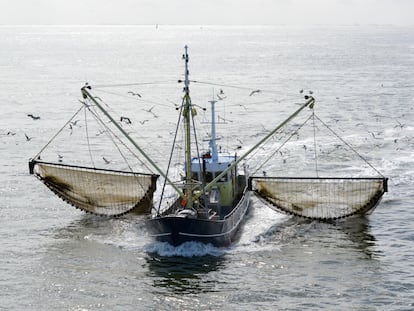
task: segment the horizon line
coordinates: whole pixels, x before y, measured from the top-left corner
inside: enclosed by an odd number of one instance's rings
[[[405,25],[400,24],[386,23],[383,24],[379,23],[340,23],[336,24],[328,23],[314,23],[310,24],[302,23],[293,23],[285,24],[287,23],[275,24],[212,24],[195,24],[161,23],[132,24],[120,24],[116,23],[100,24],[55,24],[51,23],[49,24],[0,24],[0,27],[23,27],[27,26],[34,27],[54,26],[58,27],[73,26],[77,27],[88,26],[98,27],[103,26],[118,26],[137,27],[171,26],[195,26],[199,27],[208,26],[233,27],[252,27],[256,26],[260,27],[267,26],[265,27],[288,26],[302,26],[306,27],[313,26],[382,26],[405,27],[410,27],[414,26],[414,23]]]

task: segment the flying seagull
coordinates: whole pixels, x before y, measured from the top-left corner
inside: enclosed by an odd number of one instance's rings
[[[104,160],[105,164],[110,164],[108,163],[112,162],[104,157],[101,158]]]
[[[76,126],[77,124],[80,120],[78,119],[79,120],[71,121],[70,124]]]
[[[130,91],[128,91],[128,94],[131,94],[133,96],[139,96],[137,97],[141,98],[141,95],[138,93]]]
[[[251,96],[255,94],[255,93],[259,93],[262,91],[258,89],[253,91],[248,95]]]
[[[31,119],[36,120],[40,119],[40,116],[35,116],[32,114],[27,114],[27,116],[33,118]]]
[[[121,122],[124,122],[128,124],[132,124],[131,120],[127,117],[125,117],[121,116],[120,119]]]
[[[242,107],[246,110],[247,110],[246,106],[241,104],[237,104],[241,107]]]
[[[153,112],[152,111],[155,106],[152,106],[149,110],[143,109],[145,111],[150,113],[155,117],[153,118],[158,118],[158,115],[157,115]]]

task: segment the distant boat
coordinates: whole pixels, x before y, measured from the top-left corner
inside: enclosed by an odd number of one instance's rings
[[[92,94],[93,88],[90,84],[81,88],[85,110],[91,111],[91,107],[96,107],[108,121],[99,123],[105,128],[109,123],[116,128],[155,172],[140,173],[129,170],[104,169],[93,166],[82,166],[40,160],[40,155],[47,145],[29,163],[29,170],[59,197],[78,208],[97,215],[118,216],[134,211],[147,215],[145,222],[150,235],[157,240],[169,243],[176,246],[188,241],[195,241],[212,244],[216,246],[227,246],[231,244],[242,224],[250,203],[250,197],[253,193],[268,205],[288,214],[320,220],[333,220],[368,213],[375,208],[387,190],[387,179],[383,177],[355,178],[326,178],[254,176],[250,175],[243,161],[280,129],[299,114],[304,108],[313,106],[315,99],[311,96],[305,96],[305,102],[284,121],[273,129],[242,155],[219,152],[217,146],[215,100],[210,100],[211,120],[211,133],[209,139],[209,150],[201,154],[195,145],[198,141],[192,141],[193,119],[196,115],[196,107],[191,101],[189,84],[188,51],[185,46],[184,61],[184,94],[181,107],[177,108],[180,116],[177,127],[182,121],[184,125],[185,139],[184,171],[182,180],[173,182],[169,177],[169,171],[161,169],[158,165],[127,132],[116,118],[112,116],[98,98]],[[159,198],[155,202],[154,195],[159,178],[175,192],[174,199],[163,205],[166,200],[163,187]],[[102,156],[107,166],[114,162]],[[98,114],[94,112],[94,116],[98,119]]]

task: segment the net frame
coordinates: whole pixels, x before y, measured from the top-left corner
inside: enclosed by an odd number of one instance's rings
[[[96,168],[58,163],[31,160],[29,163],[29,171],[49,188],[53,192],[64,201],[73,206],[86,212],[102,216],[113,216],[118,217],[132,211],[139,213],[149,213],[152,207],[152,202],[153,194],[156,189],[156,181],[160,175],[124,171],[107,169]],[[42,166],[57,169],[67,170],[66,173],[75,172],[78,174],[87,173],[84,175],[93,175],[96,179],[88,177],[92,186],[100,182],[113,178],[118,179],[126,176],[125,181],[129,183],[126,188],[132,189],[131,194],[127,194],[122,197],[118,197],[118,203],[116,201],[118,193],[107,193],[108,188],[100,189],[102,195],[107,199],[111,198],[114,201],[105,202],[102,199],[101,204],[97,204],[90,198],[86,192],[82,195],[73,191],[72,185],[76,183],[75,179],[68,183],[53,176],[48,176],[42,173]],[[96,196],[96,188],[89,193],[93,198],[94,192]],[[98,178],[103,180],[98,182]],[[145,179],[145,183],[140,181]],[[87,180],[88,176],[83,177]],[[140,187],[140,189],[135,188]]]
[[[269,204],[277,210],[284,213],[311,219],[320,220],[335,220],[363,214],[371,213],[379,203],[384,193],[388,191],[388,179],[383,177],[354,177],[263,177],[253,176],[249,178],[249,190],[253,191],[258,198]],[[352,186],[346,188],[350,200],[345,200],[345,187],[340,187],[346,183]],[[269,186],[273,181],[273,187],[277,187],[276,183],[282,185],[278,191],[274,188],[264,187],[265,182]],[[287,184],[292,190],[290,195],[286,186]],[[282,196],[277,192],[283,192]]]

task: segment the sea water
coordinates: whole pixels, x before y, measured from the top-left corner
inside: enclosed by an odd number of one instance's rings
[[[72,26],[4,27],[0,28],[0,103],[2,109],[0,127],[0,217],[0,310],[7,310],[385,310],[413,310],[414,306],[413,152],[414,147],[414,28],[386,26],[293,27],[289,26],[158,26]],[[372,215],[334,224],[293,218],[273,211],[255,198],[236,241],[228,249],[193,243],[175,247],[150,240],[143,224],[144,216],[127,215],[116,219],[101,218],[86,214],[64,203],[28,173],[27,164],[79,107],[80,89],[86,82],[92,85],[105,85],[150,82],[149,86],[124,88],[121,92],[126,97],[128,91],[142,92],[141,104],[127,113],[138,121],[148,119],[139,133],[147,147],[157,138],[169,146],[171,139],[169,132],[178,115],[172,103],[181,103],[182,85],[176,83],[184,74],[182,56],[184,44],[189,46],[190,64],[191,92],[194,103],[204,107],[222,88],[227,97],[220,114],[230,128],[220,134],[229,138],[222,148],[244,151],[303,102],[303,95],[313,91],[317,113],[382,174],[389,178],[389,191]],[[283,147],[286,174],[294,174],[301,162],[307,140],[298,135],[292,145]],[[330,166],[330,161],[347,159],[343,151],[336,151],[329,156],[319,153],[320,171],[326,174],[339,166]],[[325,138],[317,143],[331,150],[339,149],[334,141]],[[153,145],[154,156],[168,154],[170,148]],[[340,168],[355,174],[357,164],[352,161]],[[153,107],[158,119],[145,112]],[[209,83],[198,93],[200,82]],[[232,90],[238,90],[238,98],[230,96]],[[26,114],[41,116],[35,121]],[[264,91],[249,96],[256,88]]]

